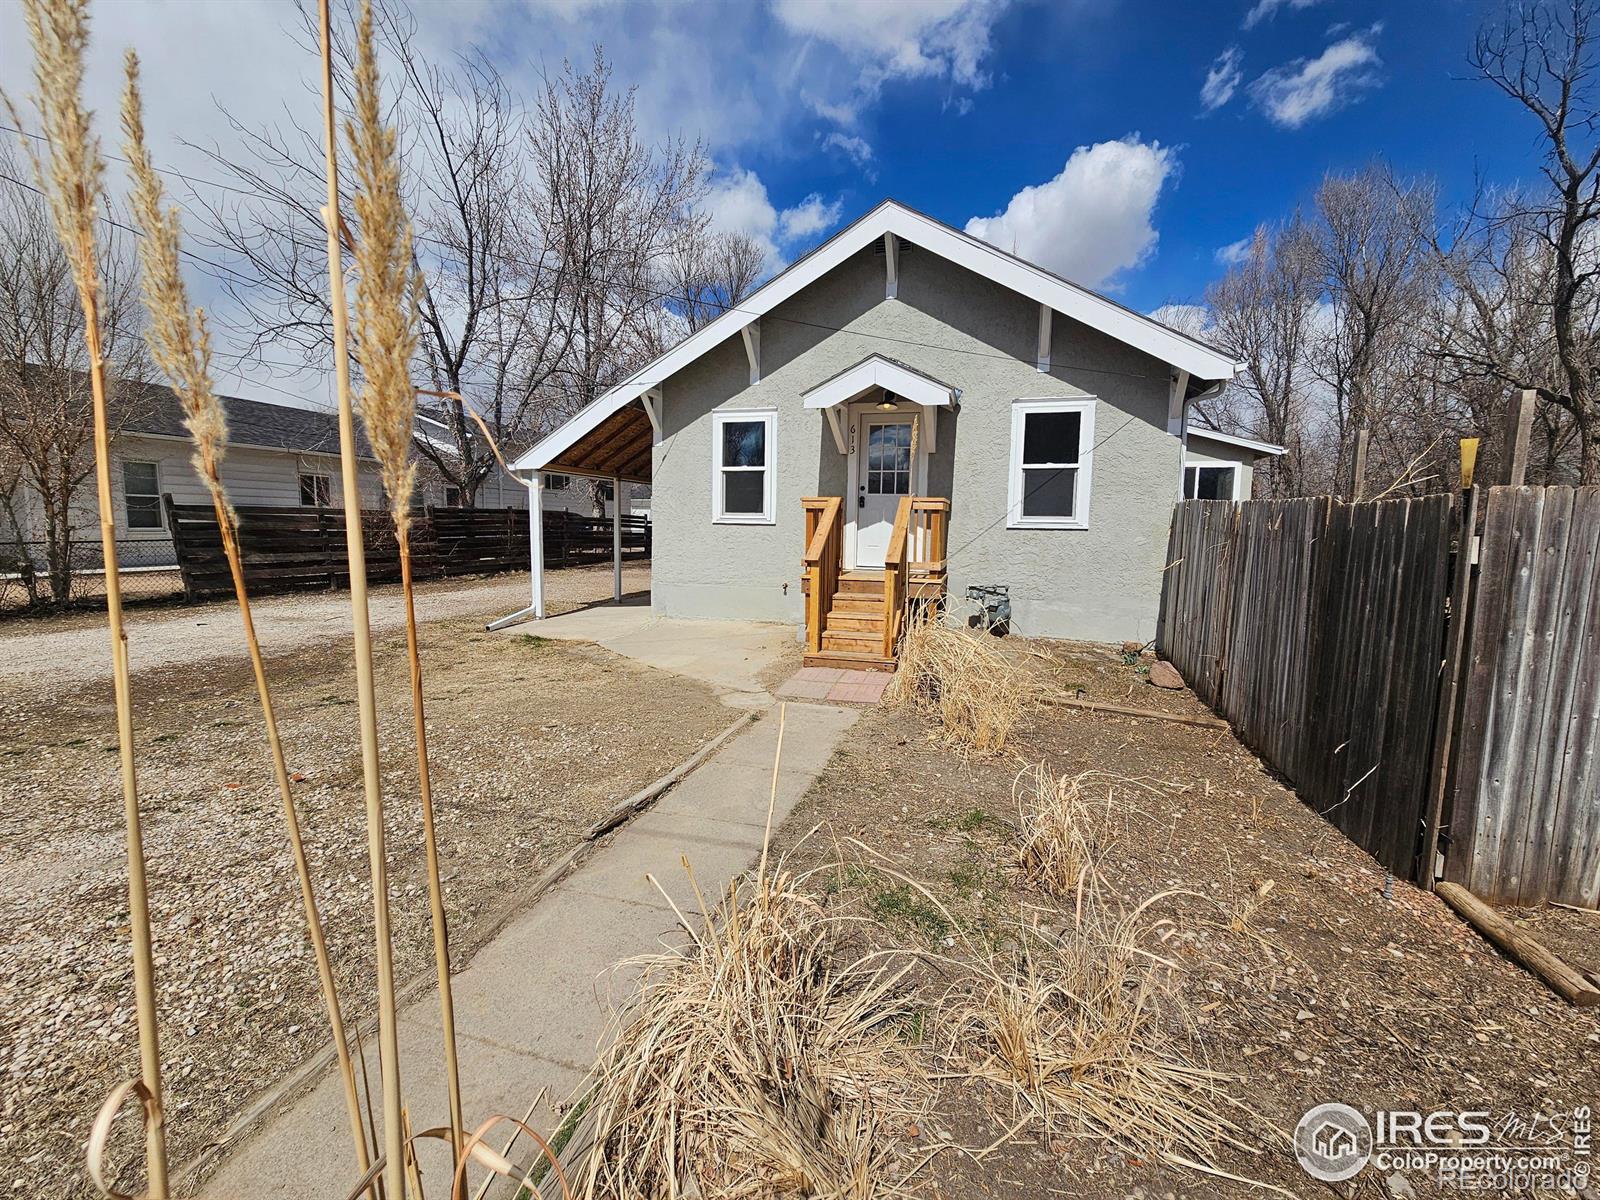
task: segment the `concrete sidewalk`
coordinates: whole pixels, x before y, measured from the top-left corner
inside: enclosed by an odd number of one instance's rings
[[[487,944],[454,979],[465,1108],[469,1126],[496,1112],[522,1117],[541,1087],[559,1102],[581,1081],[604,1027],[609,997],[624,998],[633,977],[613,970],[623,960],[658,948],[677,920],[645,874],[652,875],[686,914],[696,909],[680,860],[687,857],[708,903],[760,856],[780,720],[775,708],[737,735],[648,811],[624,826],[572,873]],[[218,1200],[341,1197],[357,1178],[337,1072],[330,1069],[310,1092],[281,1108],[227,1156],[198,1193]],[[436,990],[430,989],[401,1011],[403,1082],[413,1130],[447,1123]],[[774,822],[780,822],[821,771],[858,711],[791,702],[787,713]],[[420,1153],[427,1183],[436,1192],[449,1176],[444,1144],[430,1141]],[[547,1104],[534,1114],[533,1126],[548,1133],[559,1121]],[[376,1081],[375,1050],[368,1040],[369,1067]],[[493,1135],[497,1148],[509,1134],[509,1127]]]
[[[695,620],[657,616],[645,603],[599,604],[545,619],[526,621],[499,631],[502,636],[529,636],[590,642],[643,663],[705,682],[717,690],[724,702],[736,707],[765,707],[772,699],[761,683],[761,673],[797,642],[794,628],[778,624],[727,620]]]

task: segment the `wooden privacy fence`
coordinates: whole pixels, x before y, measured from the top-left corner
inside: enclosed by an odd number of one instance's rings
[[[348,586],[342,508],[246,506],[239,508],[239,538],[247,583],[254,593]],[[526,569],[530,561],[530,535],[527,509],[428,508],[417,510],[412,527],[413,569],[419,579]],[[211,505],[179,505],[168,495],[164,503],[186,598],[193,599],[230,593],[233,587]],[[613,550],[612,519],[588,517],[560,511],[543,512],[545,566],[562,566],[609,561]],[[362,510],[362,527],[369,579],[378,582],[399,580],[399,559],[392,521],[386,510]],[[623,557],[649,557],[652,533],[648,517],[627,515],[622,518]]]
[[[1349,504],[1324,498],[1232,503],[1189,501],[1177,505],[1170,537],[1158,648],[1241,737],[1294,784],[1302,799],[1397,874],[1432,885],[1441,851],[1444,876],[1489,901],[1600,902],[1600,488],[1506,488],[1486,493],[1482,537],[1474,540],[1480,494]]]
[[[1191,682],[1200,698],[1231,722],[1245,741],[1295,783],[1301,798],[1397,874],[1413,875],[1422,826],[1445,615],[1451,508],[1448,496],[1353,505],[1322,498],[1239,503],[1189,501],[1177,506],[1164,589],[1161,651]]]
[[[1483,897],[1526,902],[1550,899],[1589,906],[1600,906],[1600,488],[1492,488],[1487,498],[1479,569],[1464,667],[1458,741],[1451,784],[1450,846],[1444,876]]]

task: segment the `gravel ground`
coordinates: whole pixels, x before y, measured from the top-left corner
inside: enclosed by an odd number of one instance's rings
[[[0,628],[0,687],[53,687],[111,677],[104,613],[82,612],[9,621]],[[239,623],[233,603],[169,606],[126,609],[130,657],[134,672],[200,662],[241,652]],[[253,601],[252,609],[261,643],[270,655],[336,638],[349,627],[349,593],[320,591],[268,596]],[[516,611],[528,603],[528,579],[524,573],[424,582],[417,587],[419,621],[433,621],[471,614],[490,620]],[[612,567],[608,565],[549,570],[545,575],[547,611],[555,613],[612,597]],[[374,631],[402,628],[404,616],[398,584],[372,588],[369,617]],[[649,590],[648,563],[623,566],[626,593]]]
[[[135,629],[135,640],[191,662],[136,673],[136,722],[156,946],[172,1162],[189,1160],[255,1094],[327,1041],[327,1033],[247,665],[240,655],[195,654],[195,643],[218,645],[189,609]],[[81,1152],[88,1122],[109,1088],[137,1071],[121,809],[108,687],[100,680],[74,688],[8,689],[0,700],[0,845],[9,868],[0,881],[0,1067],[0,1185],[15,1195],[87,1196]],[[481,617],[512,608],[517,586],[497,583],[429,597],[429,612],[484,610],[423,627],[433,774],[456,966],[475,950],[484,912],[514,898],[600,814],[724,729],[731,716],[707,688],[586,645],[483,635]],[[332,620],[322,626],[327,643],[273,656],[270,671],[322,909],[348,1015],[357,1019],[372,1012],[371,912],[350,659]],[[392,631],[378,640],[378,673],[399,976],[406,980],[432,971],[402,635]],[[315,632],[304,605],[331,615],[340,598],[288,598],[302,609],[272,619],[276,646]],[[226,609],[208,618],[232,633]]]

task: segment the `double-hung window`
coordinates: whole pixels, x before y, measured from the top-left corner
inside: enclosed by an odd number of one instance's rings
[[[300,473],[299,478],[299,487],[300,505],[310,507],[327,507],[331,505],[331,476],[323,473]]]
[[[153,462],[126,461],[122,463],[123,486],[126,527],[130,530],[160,530],[163,526],[157,464]]]
[[[1018,400],[1013,403],[1007,523],[1012,528],[1079,529],[1088,527],[1094,420],[1094,398],[1068,400]]]
[[[775,413],[771,411],[721,411],[713,413],[712,442],[712,502],[714,523],[775,524],[774,494],[775,458]]]
[[[1237,468],[1230,465],[1190,465],[1185,467],[1184,499],[1218,500],[1231,501],[1236,499]]]

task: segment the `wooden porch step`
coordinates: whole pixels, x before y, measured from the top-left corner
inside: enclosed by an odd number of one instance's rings
[[[816,653],[806,653],[803,657],[803,665],[810,667],[821,667],[892,672],[896,665],[893,660],[884,658],[879,654],[860,654],[847,651],[825,649]]]
[[[881,630],[842,630],[831,628],[825,628],[822,637],[823,650],[838,650],[859,654],[866,654],[880,656],[883,643],[883,634]]]
[[[884,582],[881,572],[875,576],[852,572],[840,575],[837,594],[856,596],[869,596],[882,597],[884,589]]]
[[[880,603],[875,611],[841,610],[836,606],[827,615],[824,626],[824,632],[832,630],[869,631],[877,633],[880,637],[884,626],[884,617]]]
[[[869,614],[883,614],[883,602],[881,594],[873,595],[857,593],[841,593],[835,595],[830,612],[864,615]]]

